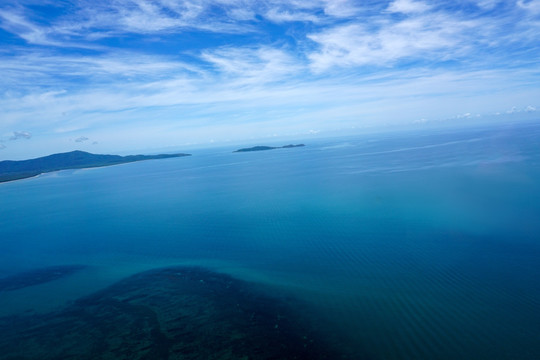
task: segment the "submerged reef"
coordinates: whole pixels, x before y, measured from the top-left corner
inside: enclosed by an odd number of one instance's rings
[[[293,301],[277,297],[250,283],[235,279],[229,276],[194,267],[176,267],[149,271],[132,276],[94,294],[78,300],[61,310],[47,314],[34,314],[0,318],[0,359],[282,359],[339,359],[345,357],[329,346],[329,340],[322,336],[318,327],[306,319],[300,307],[293,306]]]

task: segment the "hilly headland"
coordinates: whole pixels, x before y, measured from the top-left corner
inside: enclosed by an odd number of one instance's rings
[[[0,161],[0,182],[4,182],[32,177],[44,173],[62,170],[109,166],[139,161],[189,156],[191,155],[182,153],[176,154],[142,155],[129,155],[127,156],[94,154],[78,150],[64,153],[60,153],[28,160],[14,161],[8,160]]]

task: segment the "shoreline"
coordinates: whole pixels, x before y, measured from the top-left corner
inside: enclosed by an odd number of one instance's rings
[[[36,170],[20,171],[6,171],[4,175],[0,173],[0,184],[5,183],[38,177],[44,174],[57,172],[67,170],[84,170],[132,163],[141,161],[165,159],[192,156],[184,153],[174,154],[144,155],[131,155],[127,156],[109,155],[98,155],[77,151],[68,153],[56,154],[44,157],[33,159],[17,161],[10,161],[8,160],[0,162],[0,166],[3,163],[8,163],[13,166],[20,164],[31,162],[37,162]],[[113,161],[109,163],[93,163],[77,165],[50,165],[51,169],[41,169],[37,166],[43,166],[41,162],[48,158],[61,156],[66,158],[65,162],[73,159],[68,158],[74,155],[87,157],[89,161],[109,161]]]

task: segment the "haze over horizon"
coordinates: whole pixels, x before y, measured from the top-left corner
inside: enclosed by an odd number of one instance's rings
[[[288,1],[204,0],[133,0],[99,1],[5,0],[0,6],[0,72],[0,159],[21,159],[77,149],[98,153],[192,145],[257,138],[323,134],[345,129],[389,127],[445,120],[497,119],[497,114],[511,114],[514,119],[529,118],[540,110],[540,1],[459,0],[454,2],[401,0],[364,2],[341,0]]]

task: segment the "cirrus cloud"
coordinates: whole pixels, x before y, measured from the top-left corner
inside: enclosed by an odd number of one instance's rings
[[[32,136],[32,134],[26,131],[16,131],[12,133],[14,134],[8,139],[12,140],[25,139],[30,139]]]

